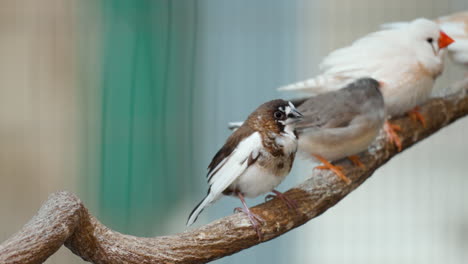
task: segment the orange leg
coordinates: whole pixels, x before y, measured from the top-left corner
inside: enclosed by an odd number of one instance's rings
[[[409,111],[408,114],[410,116],[413,121],[418,121],[424,126],[422,127],[426,127],[426,120],[422,114],[420,112],[420,108],[421,107],[417,106],[416,107]]]
[[[384,125],[384,129],[387,135],[387,137],[388,141],[393,143],[397,148],[399,152],[402,150],[402,145],[401,140],[397,133],[399,131],[401,131],[401,127],[399,125],[393,124],[392,124],[388,121],[386,121]]]
[[[340,177],[346,184],[350,184],[351,182],[351,180],[347,177],[345,175],[342,171],[342,168],[338,166],[335,166],[333,165],[320,155],[313,155],[316,159],[323,163],[324,165],[315,167],[318,169],[325,169],[333,171],[336,175]]]
[[[346,157],[354,164],[354,165],[363,169],[365,169],[365,165],[361,162],[359,156],[355,155],[354,155]]]

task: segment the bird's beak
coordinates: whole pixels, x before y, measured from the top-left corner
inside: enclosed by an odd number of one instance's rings
[[[448,46],[454,42],[456,41],[454,40],[445,33],[446,32],[440,31],[440,36],[438,42],[439,49],[442,49]]]
[[[298,111],[296,111],[298,110],[294,108],[293,110],[292,108],[291,114],[295,117],[293,118],[299,119],[303,118],[303,115]]]
[[[288,118],[287,123],[294,123],[302,119],[303,117],[303,116],[295,107],[290,101],[289,103],[290,109],[290,113],[288,114]]]

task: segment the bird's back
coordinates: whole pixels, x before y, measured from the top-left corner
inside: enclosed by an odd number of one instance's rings
[[[377,81],[370,79],[361,79],[340,90],[323,94],[310,98],[297,107],[305,117],[296,125],[299,141],[299,151],[307,157],[311,155],[319,155],[329,160],[337,160],[347,156],[356,154],[367,148],[369,144],[373,141],[381,127],[385,119],[385,107],[382,95],[379,90]]]
[[[314,95],[326,92],[339,90],[359,78],[366,77],[371,77],[379,80],[389,79],[390,75],[405,73],[405,69],[412,66],[414,59],[403,29],[393,29],[391,30],[384,30],[372,33],[357,40],[350,45],[336,50],[327,55],[320,65],[321,74],[313,78],[280,88],[280,90],[287,91],[299,91]]]
[[[367,85],[366,82],[376,82],[375,80],[367,79],[361,79],[340,90],[322,94],[312,97],[297,107],[298,109],[305,117],[295,126],[299,133],[303,129],[327,127],[339,127],[348,125],[352,121],[356,115],[364,113],[370,115],[381,115],[384,110],[384,103],[382,95],[377,85]]]

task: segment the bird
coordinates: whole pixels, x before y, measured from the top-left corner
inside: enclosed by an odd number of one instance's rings
[[[452,43],[453,39],[443,32],[437,24],[427,19],[420,18],[412,21],[406,27],[382,30],[369,34],[355,41],[349,46],[335,50],[325,57],[320,66],[321,74],[313,78],[278,88],[281,91],[288,91],[305,92],[311,94],[318,94],[340,89],[357,79],[363,77],[371,77],[381,82],[380,89],[383,95],[387,114],[391,117],[400,115],[409,111],[413,119],[419,119],[425,126],[425,120],[416,107],[427,100],[431,93],[435,80],[443,72],[443,50]],[[384,126],[389,138],[397,147],[399,151],[402,147],[401,142],[396,132],[400,128],[387,122]]]
[[[384,99],[380,89],[381,83],[371,78],[361,78],[340,89],[303,99],[292,100],[293,104],[297,106],[297,109],[304,117],[296,123],[296,129],[298,140],[298,152],[300,156],[321,162],[325,165],[314,167],[320,169],[330,169],[347,184],[351,182],[338,166],[334,166],[330,163],[348,157],[356,166],[364,167],[357,154],[367,149],[377,136],[386,118]],[[241,122],[229,122],[228,129],[238,129],[243,123]]]
[[[295,203],[285,195],[275,189],[283,180],[291,170],[297,149],[297,137],[295,133],[295,125],[303,117],[291,102],[280,99],[276,99],[263,104],[250,114],[244,123],[230,135],[220,150],[216,153],[208,167],[207,179],[209,184],[209,188],[206,196],[192,211],[187,222],[187,226],[193,224],[202,210],[216,201],[224,195],[238,197],[241,201],[243,208],[236,211],[243,211],[248,217],[260,240],[262,236],[259,225],[262,219],[251,212],[245,201],[245,197],[253,198],[271,191],[279,198],[285,201],[289,207],[295,207]]]
[[[365,167],[359,160],[357,154],[367,149],[377,136],[384,123],[386,117],[384,99],[379,88],[380,84],[377,80],[370,78],[361,78],[336,91],[332,91],[314,96],[297,105],[297,109],[304,117],[295,125],[298,137],[298,152],[307,157],[313,157],[324,164],[315,168],[324,169],[329,169],[336,173],[342,180],[349,184],[350,180],[342,172],[340,168],[333,165],[328,161],[335,161],[348,157],[356,166]]]

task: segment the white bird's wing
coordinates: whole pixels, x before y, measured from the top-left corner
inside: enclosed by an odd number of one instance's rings
[[[466,13],[465,21],[462,20],[456,21],[449,20],[450,17],[446,18],[447,19],[441,18],[439,20],[439,24],[442,30],[456,41],[447,47],[453,60],[458,63],[463,65],[468,66],[468,13]]]
[[[216,194],[220,194],[242,174],[248,166],[248,162],[249,158],[254,159],[258,157],[260,149],[262,146],[262,142],[261,137],[259,132],[255,132],[248,137],[243,140],[239,144],[235,149],[229,156],[224,159],[227,161],[223,161],[221,167],[214,170],[212,175],[209,175],[210,192]]]
[[[322,74],[314,78],[279,88],[280,91],[300,91],[312,94],[320,94],[326,92],[338,90],[344,87],[359,78],[366,77],[374,78],[380,81],[380,72],[383,66],[388,67],[392,60],[388,59],[397,56],[401,57],[401,50],[404,50],[404,42],[400,43],[396,42],[401,37],[397,35],[403,33],[398,29],[394,30],[385,30],[372,33],[362,38],[357,40],[349,46],[335,50],[325,57],[320,66]]]
[[[222,193],[241,175],[245,172],[249,165],[249,161],[256,160],[260,153],[260,149],[262,146],[262,140],[259,132],[254,132],[239,143],[229,156],[225,157],[208,175],[208,179],[210,186],[207,196],[202,201],[192,212],[188,220],[187,225],[191,225],[196,219],[203,209],[221,197]]]

